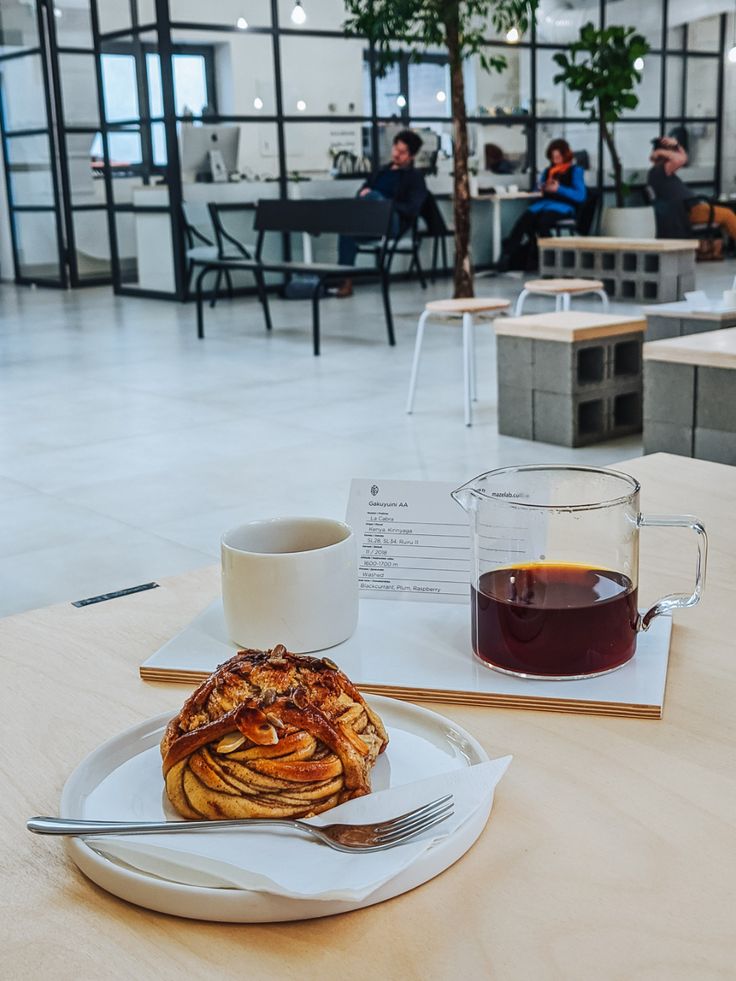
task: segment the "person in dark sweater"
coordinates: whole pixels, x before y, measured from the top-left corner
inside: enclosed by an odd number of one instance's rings
[[[358,193],[359,197],[371,199],[388,199],[394,202],[394,213],[392,219],[391,235],[395,237],[402,233],[419,215],[427,195],[427,191],[423,175],[414,166],[415,157],[422,145],[422,139],[411,130],[403,130],[396,135],[393,141],[390,164],[382,167],[368,178]],[[363,240],[350,236],[340,236],[338,240],[338,261],[340,265],[354,266],[359,244]],[[341,298],[351,296],[353,291],[353,279],[347,278],[340,286],[335,295]]]
[[[568,143],[561,138],[551,141],[545,152],[550,165],[543,172],[537,188],[543,196],[528,208],[516,222],[508,238],[504,240],[502,253],[497,266],[499,272],[505,272],[517,265],[521,246],[526,238],[528,242],[525,259],[526,271],[536,270],[538,263],[537,237],[547,235],[561,218],[574,216],[578,206],[585,202],[587,194],[583,169],[575,163],[574,156]]]

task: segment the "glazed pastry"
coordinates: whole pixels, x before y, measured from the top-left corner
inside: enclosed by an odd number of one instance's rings
[[[370,770],[389,741],[382,722],[347,678],[330,660],[290,654],[281,644],[270,651],[243,650],[221,666],[191,695],[178,715],[168,724],[161,746],[166,792],[175,809],[185,818],[293,818],[310,816],[370,792]]]

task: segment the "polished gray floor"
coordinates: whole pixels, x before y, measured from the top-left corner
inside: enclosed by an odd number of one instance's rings
[[[0,286],[0,615],[126,587],[216,561],[220,534],[228,527],[253,518],[287,513],[343,516],[351,477],[433,479],[461,482],[482,471],[503,465],[530,462],[594,461],[604,464],[642,453],[636,437],[577,450],[501,437],[496,432],[495,345],[491,327],[480,328],[478,345],[479,395],[473,428],[463,426],[460,331],[448,324],[429,327],[413,416],[404,411],[416,320],[426,298],[449,295],[446,280],[423,292],[413,283],[393,288],[398,345],[388,348],[378,293],[367,286],[349,300],[323,302],[323,356],[312,357],[308,304],[302,301],[275,301],[273,334],[267,337],[255,300],[222,301],[207,317],[207,339],[196,339],[192,306],[115,296],[106,288],[62,293]],[[732,283],[734,263],[700,266],[698,284],[714,296]],[[477,294],[515,297],[521,285],[518,278],[478,279]],[[547,301],[530,302],[526,312],[548,308]]]

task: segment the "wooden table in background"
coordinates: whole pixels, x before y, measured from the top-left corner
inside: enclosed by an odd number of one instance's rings
[[[182,920],[129,905],[92,884],[66,859],[61,840],[30,836],[23,823],[31,814],[56,813],[63,783],[81,758],[110,736],[164,710],[177,711],[187,692],[182,686],[145,684],[138,679],[139,664],[216,597],[218,570],[210,568],[165,581],[159,589],[80,609],[65,604],[7,618],[1,622],[3,744],[1,763],[2,976],[15,979],[179,979],[183,978],[350,979],[676,979],[733,978],[735,961],[734,894],[736,887],[736,673],[733,656],[736,585],[736,468],[660,454],[619,465],[642,481],[642,510],[651,513],[694,512],[704,520],[710,535],[708,582],[702,605],[676,615],[663,720],[651,721],[437,706],[476,735],[492,756],[513,753],[514,760],[498,791],[490,823],[472,850],[441,876],[410,893],[380,905],[333,918],[282,924],[234,925]],[[684,531],[642,531],[641,602],[691,585],[695,547]]]

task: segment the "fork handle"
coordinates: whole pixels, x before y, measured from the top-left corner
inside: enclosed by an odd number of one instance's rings
[[[313,830],[307,825],[303,825],[300,821],[284,819],[191,820],[155,822],[120,822],[75,820],[45,816],[36,816],[27,821],[27,829],[35,834],[58,835],[83,835],[175,833],[235,829],[266,825],[271,826],[297,827],[307,831]]]

